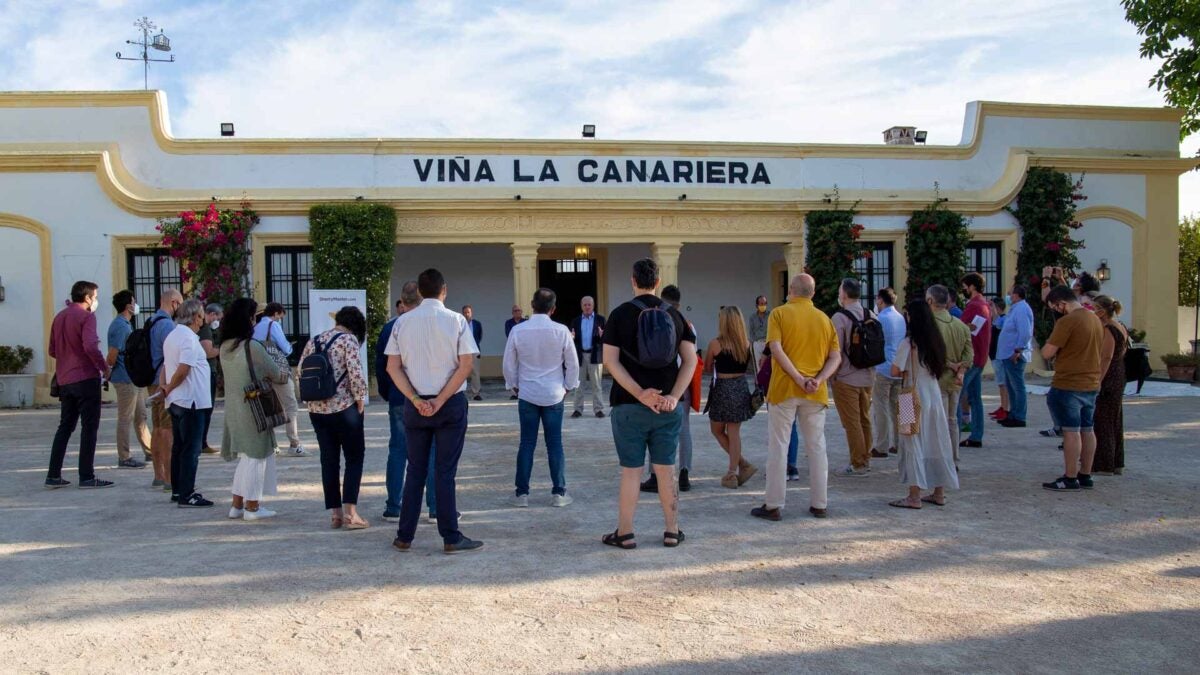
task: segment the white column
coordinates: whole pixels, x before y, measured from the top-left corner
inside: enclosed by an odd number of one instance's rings
[[[658,265],[660,274],[660,288],[665,286],[678,284],[678,268],[683,242],[676,240],[667,240],[652,242],[651,249],[652,256]]]
[[[531,315],[531,301],[534,293],[537,289],[537,268],[539,244],[535,242],[517,242],[510,245],[513,260],[514,282],[514,304],[524,309],[527,316]]]

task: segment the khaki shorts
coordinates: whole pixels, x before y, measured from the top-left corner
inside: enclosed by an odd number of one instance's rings
[[[151,419],[154,430],[171,430],[173,426],[172,418],[164,401],[163,397],[160,396],[153,401],[151,407]],[[160,388],[158,385],[152,385],[147,388],[147,393],[148,397],[157,394]]]

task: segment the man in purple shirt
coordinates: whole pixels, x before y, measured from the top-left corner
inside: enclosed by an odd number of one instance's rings
[[[82,417],[79,458],[79,489],[110,488],[114,483],[95,478],[93,466],[100,418],[101,384],[112,373],[100,348],[95,312],[98,306],[98,285],[88,281],[78,281],[72,286],[70,303],[55,318],[52,324],[48,349],[49,356],[57,360],[55,377],[58,385],[61,408],[60,422],[53,441],[49,468],[45,483],[47,490],[70,486],[70,482],[62,479],[61,472],[68,443]]]

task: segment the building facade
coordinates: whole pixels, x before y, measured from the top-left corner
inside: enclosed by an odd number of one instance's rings
[[[985,273],[989,294],[1006,291],[1014,275],[1020,230],[1004,208],[1016,197],[1029,166],[1043,165],[1082,175],[1088,199],[1080,210],[1083,269],[1095,270],[1104,259],[1112,273],[1104,289],[1125,303],[1127,323],[1146,330],[1155,351],[1174,351],[1176,336],[1178,177],[1196,162],[1179,156],[1179,112],[1171,109],[1043,105],[979,102],[967,105],[962,142],[956,146],[767,144],[573,140],[175,139],[170,132],[165,95],[160,92],[21,92],[0,94],[0,279],[8,293],[0,308],[0,343],[33,346],[42,399],[52,366],[45,354],[49,324],[76,279],[100,282],[103,298],[124,287],[134,291],[145,313],[153,311],[160,289],[179,283],[178,266],[156,252],[156,219],[216,203],[233,206],[248,199],[263,218],[252,238],[255,295],[289,307],[287,332],[302,340],[307,334],[307,290],[312,286],[307,211],[313,204],[362,200],[388,204],[398,211],[392,291],[426,267],[440,267],[448,277],[450,307],[471,304],[484,326],[484,371],[497,374],[504,343],[503,324],[515,302],[525,308],[539,284],[557,289],[563,320],[577,313],[580,296],[593,295],[602,314],[630,295],[629,268],[635,259],[651,255],[663,266],[663,283],[677,283],[703,341],[715,335],[717,309],[731,303],[751,312],[756,294],[782,303],[788,277],[804,269],[804,216],[809,211],[828,208],[835,192],[843,205],[855,203],[873,254],[858,264],[868,289],[905,284],[905,220],[940,194],[949,208],[972,217],[967,267]],[[101,327],[112,317],[112,307],[101,302]]]

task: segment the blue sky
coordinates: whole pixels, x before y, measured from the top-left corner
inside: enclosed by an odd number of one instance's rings
[[[582,122],[596,123],[601,138],[875,143],[891,124],[913,124],[930,131],[930,143],[955,144],[960,138],[965,103],[974,100],[1161,106],[1161,95],[1145,85],[1157,65],[1137,58],[1138,37],[1115,0],[855,1],[818,2],[674,0],[631,2],[578,1],[493,3],[454,1],[128,2],[124,0],[0,0],[0,90],[137,89],[142,85],[141,63],[117,61],[113,53],[135,51],[123,41],[139,37],[132,22],[146,14],[170,36],[177,63],[152,66],[149,86],[167,91],[173,134],[182,137],[216,137],[220,121],[235,121],[240,137],[308,136],[473,137],[577,138]],[[1191,174],[1181,184],[1182,213],[1200,212],[1200,177]],[[1183,152],[1195,153],[1200,137],[1183,143]]]

